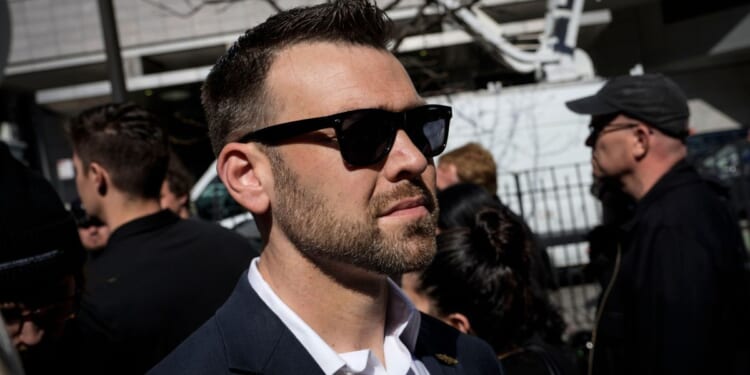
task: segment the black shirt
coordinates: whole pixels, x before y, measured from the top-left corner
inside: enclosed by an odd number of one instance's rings
[[[111,374],[143,374],[214,314],[230,294],[239,276],[248,267],[250,260],[258,254],[244,238],[214,224],[195,220],[182,220],[167,210],[128,222],[112,233],[105,249],[86,266],[87,285],[78,322],[81,344],[81,364],[84,373]]]

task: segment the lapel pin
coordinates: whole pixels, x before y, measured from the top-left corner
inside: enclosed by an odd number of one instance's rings
[[[442,362],[447,365],[453,366],[457,364],[458,364],[458,360],[456,358],[446,355],[447,354],[437,353],[439,354],[435,354],[435,357]]]

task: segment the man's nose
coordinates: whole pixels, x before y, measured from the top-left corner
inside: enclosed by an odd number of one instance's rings
[[[588,136],[585,141],[585,146],[587,146],[593,148],[596,142],[597,136],[596,132],[594,132],[592,131]]]
[[[410,178],[422,174],[431,162],[412,141],[405,131],[398,129],[394,143],[385,163],[384,169],[388,179],[394,181],[405,178]]]
[[[21,345],[30,346],[34,346],[40,342],[44,334],[44,330],[40,328],[34,323],[30,321],[26,321],[21,323],[20,331],[19,331],[18,335],[13,338],[14,343],[16,347]]]

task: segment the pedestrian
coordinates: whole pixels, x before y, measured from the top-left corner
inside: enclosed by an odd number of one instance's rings
[[[13,346],[18,351],[26,374],[75,373],[74,361],[69,361],[69,347],[66,343],[69,321],[76,315],[83,283],[83,265],[85,253],[78,236],[74,220],[49,182],[14,158],[5,144],[0,141],[0,310],[3,319],[1,329],[6,331]],[[3,360],[12,359],[12,354],[6,358],[8,349],[4,348]],[[4,364],[17,374],[12,362]]]
[[[79,236],[84,249],[88,251],[90,257],[94,257],[98,255],[100,250],[104,248],[109,238],[110,232],[109,228],[97,217],[88,215],[82,207],[80,199],[74,199],[70,205],[70,211],[75,219],[78,229]]]
[[[170,209],[181,218],[186,219],[191,217],[190,202],[190,190],[194,184],[194,179],[180,160],[176,153],[170,152],[169,162],[165,178],[162,184],[160,194],[160,204],[163,209]]]
[[[478,143],[471,142],[446,153],[440,157],[437,167],[437,176],[436,178],[438,190],[443,190],[455,184],[462,183],[471,183],[479,185],[486,189],[489,194],[497,195],[497,166],[491,153]]]
[[[89,374],[133,374],[144,373],[157,363],[211,316],[229,295],[237,278],[256,254],[242,237],[212,223],[181,219],[171,211],[160,207],[160,191],[168,165],[167,139],[157,118],[139,106],[127,104],[103,104],[85,111],[70,121],[68,131],[72,145],[77,189],[86,211],[102,220],[112,231],[106,246],[96,257],[91,257],[86,267],[87,290],[83,297],[81,311],[76,322],[80,332],[81,372]]]
[[[672,80],[660,74],[647,74],[640,76],[622,76],[611,79],[594,95],[565,103],[573,112],[591,115],[590,134],[585,143],[592,149],[592,165],[595,178],[616,178],[624,191],[636,201],[633,218],[621,227],[621,241],[615,257],[615,267],[598,309],[591,360],[593,374],[680,374],[731,373],[730,366],[742,358],[740,335],[746,334],[747,285],[742,278],[747,256],[736,220],[723,198],[686,162],[689,113],[686,96]]]
[[[241,36],[213,68],[203,87],[203,100],[214,148],[218,155],[218,174],[234,199],[254,214],[265,246],[239,281],[234,293],[216,315],[149,373],[154,374],[222,374],[231,372],[277,374],[441,374],[498,374],[501,370],[489,345],[476,338],[464,335],[433,318],[420,314],[388,276],[424,267],[435,253],[435,224],[437,217],[434,157],[445,148],[451,111],[449,107],[427,104],[418,95],[403,66],[387,49],[391,24],[384,12],[364,0],[340,0],[278,13]]]
[[[463,332],[477,335],[492,345],[507,374],[577,374],[574,353],[566,347],[562,340],[565,324],[557,309],[550,303],[547,293],[535,282],[533,271],[538,265],[535,257],[533,237],[523,221],[504,205],[485,205],[476,211],[472,225],[444,230],[439,235],[437,253],[430,265],[413,280],[408,294],[418,301],[421,310],[439,318]]]

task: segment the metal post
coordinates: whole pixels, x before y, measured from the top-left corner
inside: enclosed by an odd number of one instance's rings
[[[111,84],[112,92],[112,100],[117,103],[125,102],[127,93],[125,82],[118,35],[116,25],[112,0],[98,0],[101,24],[102,28],[107,59],[107,68]]]
[[[6,0],[0,0],[0,83],[3,79],[4,73],[6,64],[7,64],[10,47],[11,37],[11,24],[10,11]]]
[[[514,183],[515,181],[516,197],[518,202],[519,212],[520,210],[519,214],[522,218],[525,215],[523,201],[523,194],[521,190],[520,178],[519,177],[518,173],[513,173]]]

